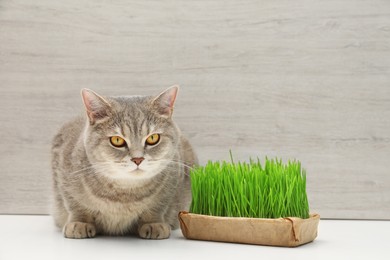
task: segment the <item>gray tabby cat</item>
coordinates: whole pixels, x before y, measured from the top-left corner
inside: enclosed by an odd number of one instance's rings
[[[57,226],[62,228],[64,236],[68,238],[90,238],[97,234],[122,235],[131,233],[147,239],[160,239],[169,238],[171,229],[178,228],[177,215],[179,211],[188,209],[191,197],[188,169],[197,163],[197,158],[190,144],[183,136],[171,117],[178,89],[177,85],[173,86],[156,97],[142,96],[118,97],[103,97],[88,89],[82,89],[82,97],[88,117],[81,116],[64,125],[54,139],[52,149],[52,161],[54,196],[54,219]]]

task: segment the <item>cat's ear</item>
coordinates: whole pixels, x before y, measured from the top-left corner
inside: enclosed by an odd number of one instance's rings
[[[102,97],[93,91],[88,89],[82,89],[81,92],[82,99],[91,125],[95,124],[96,121],[103,119],[109,115],[109,113],[111,105]]]
[[[178,91],[179,87],[178,85],[174,85],[163,92],[155,98],[152,102],[153,106],[157,109],[158,113],[167,118],[171,117],[172,113],[173,113],[174,105]]]

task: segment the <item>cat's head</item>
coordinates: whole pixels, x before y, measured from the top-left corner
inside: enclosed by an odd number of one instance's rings
[[[158,174],[174,159],[180,139],[180,132],[171,118],[178,89],[177,85],[169,88],[156,97],[144,96],[103,97],[88,89],[83,89],[81,93],[87,114],[87,123],[83,137],[84,145],[89,162],[98,173],[114,179],[148,179]]]

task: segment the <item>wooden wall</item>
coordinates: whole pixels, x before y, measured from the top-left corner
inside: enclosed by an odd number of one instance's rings
[[[245,160],[251,157],[280,157],[286,160],[295,158],[301,161],[308,174],[308,189],[311,208],[325,218],[390,219],[390,1],[384,0],[361,1],[357,0],[281,0],[236,0],[104,1],[82,0],[55,1],[49,0],[23,1],[0,0],[0,214],[45,214],[49,213],[51,180],[50,163],[50,141],[63,122],[83,111],[79,90],[85,86],[105,95],[157,94],[169,86],[177,83],[181,85],[174,117],[184,133],[189,137],[198,153],[202,164],[209,160],[229,159],[229,148],[237,160]]]

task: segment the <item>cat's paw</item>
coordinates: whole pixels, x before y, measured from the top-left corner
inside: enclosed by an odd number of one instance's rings
[[[169,225],[165,223],[146,223],[148,224],[143,224],[138,230],[139,235],[141,238],[148,239],[164,239],[169,238],[171,229]]]
[[[73,238],[78,239],[87,238],[91,238],[96,236],[96,229],[94,225],[89,223],[77,222],[70,222],[65,225],[63,229],[63,233],[66,238]]]

